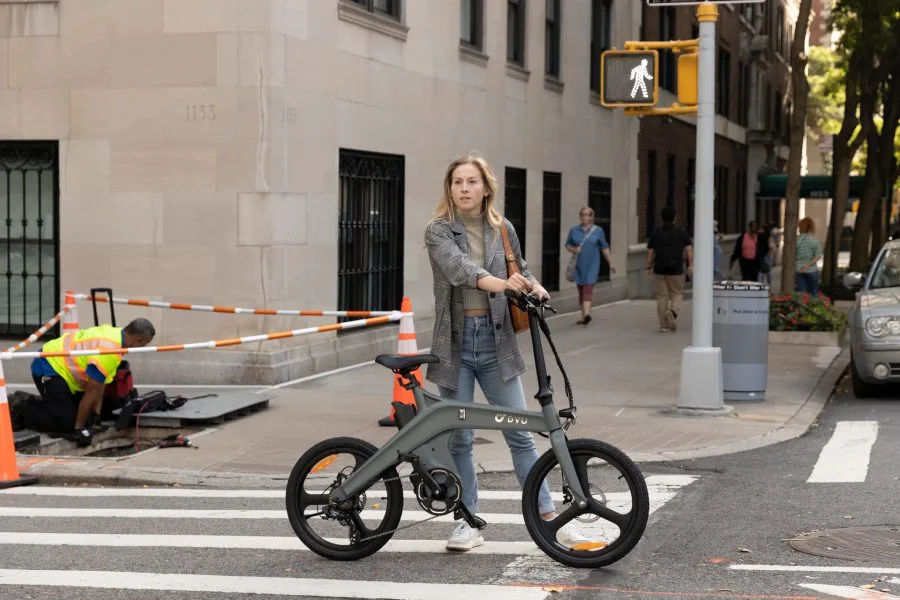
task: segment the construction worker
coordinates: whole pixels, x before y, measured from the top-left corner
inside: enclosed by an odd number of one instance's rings
[[[92,444],[91,424],[99,425],[104,389],[113,379],[122,360],[121,353],[38,358],[34,359],[31,366],[33,379],[43,401],[22,405],[26,428],[46,432],[77,442],[80,447]],[[73,331],[46,343],[42,348],[42,352],[51,352],[142,347],[148,345],[156,334],[153,324],[147,319],[137,318],[123,328],[104,325]]]

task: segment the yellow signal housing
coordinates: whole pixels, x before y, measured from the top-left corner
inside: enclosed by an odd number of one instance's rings
[[[698,104],[698,55],[696,52],[682,53],[678,56],[677,67],[677,95],[678,103],[682,105],[694,106]]]

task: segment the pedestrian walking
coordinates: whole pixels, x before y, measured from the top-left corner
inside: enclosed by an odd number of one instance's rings
[[[505,291],[530,292],[541,298],[549,298],[549,294],[530,272],[524,260],[515,228],[496,209],[498,185],[492,169],[482,157],[471,154],[454,160],[446,170],[441,197],[434,216],[426,226],[425,238],[432,270],[436,317],[431,351],[440,361],[427,366],[426,379],[437,385],[442,396],[461,402],[474,402],[474,386],[476,379],[489,404],[510,409],[526,409],[526,400],[520,377],[526,370],[511,321]],[[478,514],[478,491],[473,452],[473,430],[461,428],[451,435],[450,448],[462,481],[462,502],[473,515]],[[531,434],[524,431],[503,431],[520,488],[539,456]],[[483,534],[463,521],[455,527],[446,545],[447,550],[467,551],[484,543]],[[508,277],[500,228],[507,230],[512,250],[521,272]],[[557,533],[557,541],[569,546],[590,541],[579,533],[571,521]],[[545,520],[556,517],[555,507],[545,481],[539,492],[539,508]]]
[[[769,249],[761,243],[757,222],[753,220],[748,223],[747,230],[737,238],[731,257],[730,266],[734,267],[735,261],[739,264],[743,281],[758,282],[762,258]]]
[[[647,264],[648,278],[656,281],[657,312],[660,332],[669,332],[677,330],[677,318],[683,303],[683,291],[685,283],[685,273],[689,276],[693,273],[693,256],[692,239],[684,229],[674,224],[676,213],[674,206],[666,206],[661,211],[663,225],[652,233],[647,242]]]
[[[583,207],[580,212],[580,223],[575,225],[570,229],[565,244],[566,249],[573,254],[572,259],[567,270],[567,279],[576,282],[581,310],[581,319],[576,323],[587,325],[593,320],[590,313],[592,304],[593,288],[598,280],[601,266],[601,255],[605,258],[610,267],[610,272],[615,275],[616,271],[612,264],[610,250],[603,229],[594,223],[594,210],[589,207]]]
[[[807,216],[799,222],[798,227],[799,233],[796,244],[796,260],[795,264],[796,274],[795,291],[806,292],[814,296],[818,295],[820,278],[818,262],[823,257],[823,250],[819,241],[814,237],[815,229],[814,221]]]

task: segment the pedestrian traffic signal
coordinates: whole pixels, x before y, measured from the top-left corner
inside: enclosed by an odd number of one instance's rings
[[[601,54],[601,86],[600,101],[604,107],[642,107],[655,106],[658,101],[658,52],[654,50],[608,50]]]

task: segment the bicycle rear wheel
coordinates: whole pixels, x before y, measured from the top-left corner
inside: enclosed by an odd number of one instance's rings
[[[579,568],[596,568],[611,564],[619,560],[635,547],[644,532],[649,515],[649,499],[645,480],[637,466],[622,452],[609,444],[589,439],[575,439],[567,442],[577,474],[589,502],[588,508],[580,509],[567,491],[565,482],[555,454],[552,449],[541,456],[532,468],[523,487],[523,513],[526,526],[535,543],[550,557],[567,566]],[[541,517],[538,499],[541,483],[546,480],[551,493],[563,494],[563,509],[554,519],[545,520]],[[572,536],[573,525],[579,535]]]
[[[377,447],[363,440],[347,437],[338,437],[323,441],[310,448],[296,463],[291,473],[286,490],[286,507],[290,523],[297,536],[310,550],[328,559],[346,561],[357,560],[374,554],[387,543],[400,522],[403,508],[403,490],[397,471],[393,469],[386,470],[357,495],[340,504],[329,504],[328,497],[330,492],[337,487],[356,469],[378,451]]]

